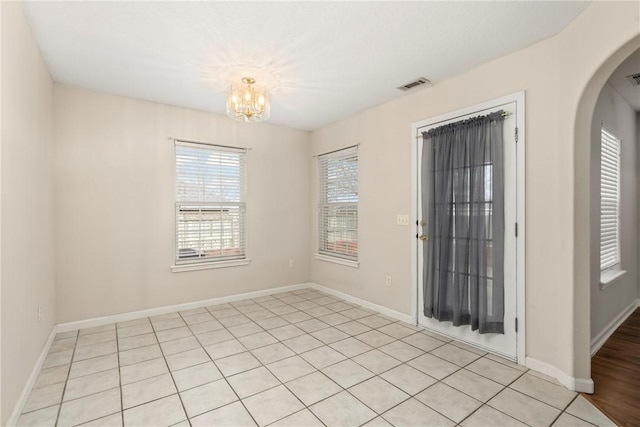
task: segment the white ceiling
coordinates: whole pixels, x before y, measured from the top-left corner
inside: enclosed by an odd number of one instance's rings
[[[130,2],[27,2],[24,9],[54,81],[101,91],[223,114],[225,110],[225,95],[228,85],[247,74],[268,86],[272,94],[271,123],[311,130],[403,95],[396,87],[425,76],[435,84],[480,64],[522,48],[559,32],[587,6],[589,2],[541,1],[482,2],[409,2]]]
[[[630,75],[640,73],[640,49],[638,49],[621,64],[613,73],[609,80],[609,82],[617,91],[629,104],[635,111],[640,112],[640,86],[634,86],[626,77]]]

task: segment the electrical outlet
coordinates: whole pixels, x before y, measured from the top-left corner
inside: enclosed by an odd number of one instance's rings
[[[38,322],[40,322],[42,317],[42,307],[39,305],[38,304],[37,311],[37,318]]]
[[[408,226],[409,224],[409,215],[399,214],[398,214],[396,218],[396,225],[401,226]]]
[[[294,268],[295,263],[294,260],[295,259],[290,259],[289,262],[289,268]]]
[[[387,274],[385,283],[387,287],[391,287],[393,282],[392,280],[392,276]]]

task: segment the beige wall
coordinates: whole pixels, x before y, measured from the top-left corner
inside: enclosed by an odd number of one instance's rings
[[[610,322],[638,298],[638,184],[638,168],[636,124],[636,113],[615,89],[608,84],[603,88],[596,105],[592,123],[591,160],[591,181],[593,190],[591,202],[592,237],[591,258],[591,338],[598,336]],[[600,201],[599,197],[600,181],[600,151],[601,125],[603,121],[622,140],[621,173],[621,199],[620,204],[621,268],[627,271],[625,275],[604,289],[600,290]]]
[[[1,278],[2,308],[2,415],[1,424],[5,425],[56,321],[53,252],[51,157],[53,138],[53,87],[51,79],[19,5],[15,3],[1,2],[2,64],[1,196],[2,200],[1,224],[2,266]],[[38,304],[42,307],[43,318],[38,322],[37,313]]]
[[[589,341],[589,319],[574,318],[574,301],[582,297],[580,310],[588,312],[588,285],[574,293],[574,158],[573,127],[581,95],[590,78],[613,51],[640,32],[637,3],[608,2],[593,4],[559,35],[408,96],[366,111],[312,133],[312,151],[316,153],[360,142],[360,267],[355,269],[312,259],[311,276],[313,281],[407,314],[411,313],[411,298],[415,288],[411,281],[411,247],[414,243],[415,228],[395,226],[395,214],[409,213],[411,206],[411,123],[522,90],[526,90],[526,355],[558,368],[570,376],[589,378],[588,358],[576,355],[571,344],[577,335],[576,345],[582,354]],[[390,288],[385,287],[385,274],[393,275],[394,285]],[[310,204],[315,205],[315,184],[312,180]],[[311,241],[311,251],[315,250],[315,228]],[[315,161],[310,158],[310,168],[315,168]]]
[[[309,133],[271,125],[238,123],[218,115],[88,91],[55,84],[54,96],[55,118],[55,163],[54,170],[58,322],[66,322],[175,304],[306,282],[310,276],[308,258],[310,213],[307,201],[308,181]],[[176,273],[170,271],[174,256],[174,146],[169,136],[251,148],[247,158],[247,255],[253,262],[245,266]],[[289,259],[295,259],[295,268],[289,268]]]

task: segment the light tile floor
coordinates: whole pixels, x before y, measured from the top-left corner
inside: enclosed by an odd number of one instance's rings
[[[19,420],[18,425],[49,426],[91,425],[96,426],[317,426],[455,426],[570,426],[615,425],[583,398],[557,384],[554,380],[500,358],[397,321],[314,290],[307,289],[59,334],[57,335]]]

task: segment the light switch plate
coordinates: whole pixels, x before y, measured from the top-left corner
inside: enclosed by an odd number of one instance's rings
[[[398,214],[396,220],[396,225],[403,226],[408,226],[409,224],[409,215]]]

